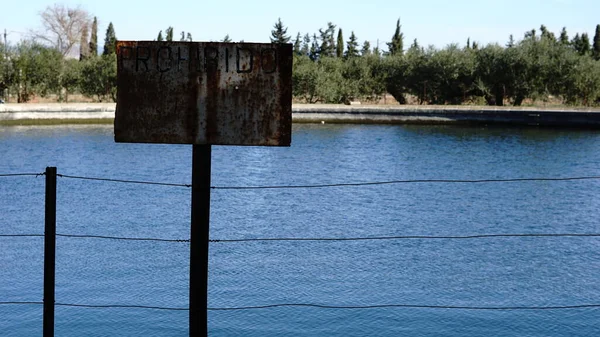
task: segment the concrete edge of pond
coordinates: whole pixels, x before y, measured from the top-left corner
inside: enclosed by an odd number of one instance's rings
[[[578,108],[503,107],[461,106],[429,106],[371,105],[342,105],[301,104],[293,106],[293,123],[376,124],[504,124],[593,128],[600,128],[600,109]],[[112,103],[53,103],[51,104],[0,104],[0,125],[65,124],[84,124],[111,123],[114,118],[116,104]]]

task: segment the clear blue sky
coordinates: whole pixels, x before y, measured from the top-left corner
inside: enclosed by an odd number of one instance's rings
[[[99,19],[99,42],[102,43],[108,22],[113,22],[119,40],[151,40],[156,38],[158,31],[173,25],[177,37],[182,30],[190,32],[197,41],[221,40],[227,33],[235,41],[243,40],[247,42],[268,42],[273,25],[279,16],[288,28],[288,33],[294,37],[297,32],[314,34],[330,21],[343,29],[345,41],[353,30],[360,41],[369,40],[373,46],[379,38],[382,48],[394,33],[396,19],[400,17],[407,47],[416,37],[421,45],[433,45],[441,47],[453,42],[464,44],[468,37],[483,44],[491,42],[505,43],[511,33],[520,40],[526,31],[544,24],[558,35],[561,28],[566,25],[570,38],[577,33],[587,32],[593,37],[596,24],[600,24],[600,0],[451,0],[420,0],[414,1],[384,0],[354,1],[350,0],[252,1],[225,1],[179,0],[173,1],[99,0],[95,1],[61,1],[68,6],[80,6]],[[24,0],[18,1],[2,0],[0,29],[7,29],[9,40],[16,43],[21,37],[21,33],[39,28],[39,12],[56,1],[40,0]]]

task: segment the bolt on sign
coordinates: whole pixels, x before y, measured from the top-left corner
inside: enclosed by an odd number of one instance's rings
[[[244,145],[289,146],[291,142],[292,54],[292,44],[224,43],[200,42],[118,41],[117,46],[118,65],[117,78],[117,104],[114,126],[115,141],[131,143],[157,143],[211,145]]]

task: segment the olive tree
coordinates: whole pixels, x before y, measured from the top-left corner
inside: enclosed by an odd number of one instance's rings
[[[116,101],[116,93],[117,65],[116,54],[112,54],[108,55],[103,55],[95,57],[89,59],[82,65],[79,85],[81,92],[84,96],[95,98],[97,101],[102,102],[108,100]]]
[[[58,50],[44,46],[34,41],[21,41],[16,47],[15,55],[11,58],[12,68],[13,69],[11,82],[13,91],[17,93],[18,103],[26,102],[32,99],[36,94],[40,96],[44,97],[51,93],[58,93],[60,90],[60,82],[59,80],[62,69],[62,54]]]

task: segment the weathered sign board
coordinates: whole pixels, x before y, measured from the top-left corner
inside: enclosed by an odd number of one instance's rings
[[[114,129],[115,142],[214,145],[244,145],[289,146],[291,142],[292,50],[291,44],[130,41],[118,41],[117,46],[118,65],[117,78],[118,90]]]

